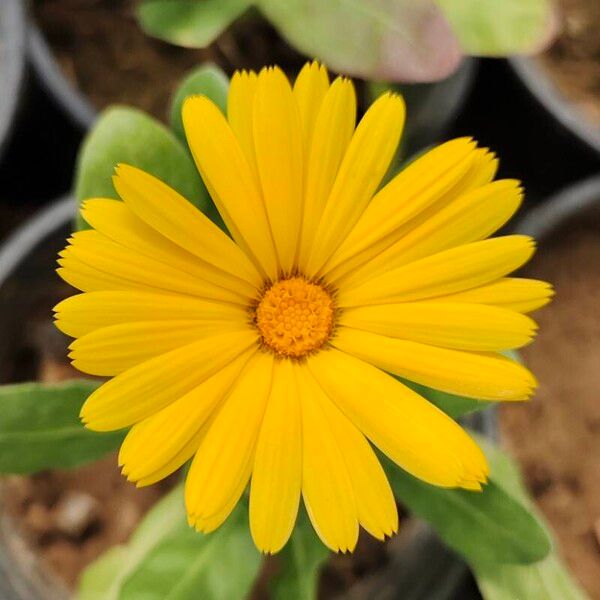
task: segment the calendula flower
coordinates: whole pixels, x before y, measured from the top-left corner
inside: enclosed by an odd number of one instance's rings
[[[143,487],[167,476],[193,457],[186,481],[185,498],[190,524],[205,533],[215,529],[227,518],[249,484],[250,529],[258,549],[275,553],[285,544],[294,526],[301,496],[317,533],[330,549],[353,550],[361,526],[380,540],[398,530],[395,498],[370,442],[408,472],[432,485],[480,490],[489,471],[483,453],[456,422],[392,375],[449,392],[486,400],[524,400],[536,386],[531,373],[499,352],[529,343],[536,324],[524,314],[546,303],[552,292],[544,282],[505,277],[531,257],[535,246],[529,237],[514,235],[485,240],[513,215],[523,196],[517,181],[493,181],[497,159],[469,139],[456,139],[429,151],[380,188],[398,145],[406,113],[401,97],[389,93],[376,100],[356,127],[356,100],[352,82],[341,77],[330,84],[326,70],[316,63],[306,65],[292,87],[279,68],[233,75],[226,116],[205,96],[189,97],[182,108],[188,144],[203,179],[229,231],[230,238],[182,196],[156,178],[132,166],[118,165],[113,184],[122,200],[89,199],[81,212],[93,229],[75,233],[59,259],[61,277],[83,292],[56,306],[58,328],[77,339],[71,346],[73,365],[85,373],[112,377],[88,398],[80,414],[87,428],[102,431],[131,427],[118,456],[125,476]]]

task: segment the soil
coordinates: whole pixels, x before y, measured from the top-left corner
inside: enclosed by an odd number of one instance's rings
[[[98,462],[72,471],[53,471],[43,472],[30,477],[9,477],[6,482],[6,508],[17,522],[20,530],[31,548],[51,571],[70,588],[74,588],[82,570],[112,546],[126,542],[147,510],[169,489],[171,481],[140,490],[125,481],[118,468],[115,454]]]
[[[217,63],[230,75],[235,69],[248,68],[258,69],[274,60],[287,71],[296,73],[306,60],[290,48],[263,19],[251,14],[243,18],[243,23],[235,24],[212,45],[202,50],[180,48],[150,37],[141,30],[134,15],[135,0],[33,0],[33,7],[36,18],[63,72],[90,100],[94,106],[100,109],[112,103],[122,103],[140,108],[162,120],[166,120],[171,97],[178,84],[190,70],[208,61]]]
[[[583,111],[592,122],[600,127],[600,4],[597,0],[559,0],[558,4],[562,15],[563,30],[554,44],[540,59],[562,92]]]
[[[501,413],[502,435],[512,453],[521,463],[529,489],[557,535],[560,549],[572,572],[593,598],[600,598],[600,481],[598,469],[600,462],[600,321],[600,219],[572,224],[554,237],[554,243],[542,244],[541,249],[529,267],[527,275],[553,282],[556,288],[556,297],[550,305],[533,316],[541,326],[537,340],[523,351],[524,359],[540,381],[539,389],[533,401],[524,405],[503,405]]]

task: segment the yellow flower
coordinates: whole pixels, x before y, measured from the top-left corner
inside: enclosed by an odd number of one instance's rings
[[[533,255],[534,241],[520,234],[484,240],[505,223],[518,208],[522,194],[518,181],[493,181],[497,160],[469,139],[456,139],[431,150],[380,187],[397,148],[406,114],[402,98],[389,93],[376,100],[355,129],[356,100],[352,82],[340,77],[330,84],[326,70],[316,63],[306,65],[292,87],[279,68],[233,75],[226,116],[205,96],[187,99],[182,113],[188,142],[199,171],[230,232],[231,238],[166,184],[132,166],[119,165],[113,183],[123,202],[94,198],[83,203],[82,214],[93,229],[75,233],[59,259],[61,277],[83,292],[57,305],[57,327],[76,339],[71,347],[72,364],[85,373],[113,377],[89,397],[80,413],[87,428],[102,431],[131,427],[119,454],[126,477],[143,487],[164,478],[193,457],[184,492],[190,524],[207,533],[226,519],[249,484],[250,528],[258,549],[276,553],[291,536],[301,496],[317,533],[330,549],[353,550],[360,525],[380,540],[397,530],[398,520],[393,494],[369,441],[412,475],[437,486],[480,490],[489,470],[481,450],[456,422],[390,374],[452,393],[485,400],[525,400],[536,386],[531,373],[499,352],[529,343],[536,324],[524,314],[547,303],[552,291],[544,282],[505,277]]]

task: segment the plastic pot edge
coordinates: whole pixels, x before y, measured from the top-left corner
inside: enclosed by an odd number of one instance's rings
[[[583,113],[576,108],[559,90],[542,68],[536,63],[534,58],[522,56],[508,57],[508,62],[513,71],[530,93],[546,111],[552,117],[564,128],[595,152],[600,153],[600,129],[589,122]]]
[[[42,86],[55,100],[72,122],[84,131],[91,127],[97,116],[97,111],[85,97],[63,74],[39,28],[31,21],[27,33],[27,52],[34,71]]]
[[[565,222],[579,214],[583,214],[594,206],[600,206],[600,173],[565,188],[553,195],[544,203],[530,210],[513,228],[513,233],[530,235],[540,241],[545,240],[562,226]]]
[[[7,48],[6,85],[2,91],[6,99],[5,103],[0,104],[0,157],[4,151],[13,128],[25,78],[26,33],[25,20],[25,11],[21,0],[1,0],[4,4],[0,11],[0,37],[3,41],[3,45]]]

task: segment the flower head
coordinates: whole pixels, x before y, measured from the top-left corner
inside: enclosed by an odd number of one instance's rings
[[[225,521],[250,482],[250,529],[259,549],[276,553],[291,535],[301,496],[318,534],[330,549],[353,550],[360,525],[380,540],[398,530],[398,517],[391,489],[369,441],[412,475],[434,485],[480,490],[489,471],[482,451],[454,420],[398,380],[394,375],[445,391],[485,400],[524,400],[536,386],[533,376],[522,366],[504,357],[500,352],[529,343],[536,324],[524,314],[547,303],[552,291],[544,282],[506,277],[533,255],[533,240],[515,235],[485,240],[515,213],[523,195],[517,181],[494,179],[497,159],[469,139],[456,139],[427,152],[380,188],[395,153],[403,127],[405,109],[401,97],[389,93],[376,100],[355,128],[356,100],[352,83],[341,76],[330,84],[326,70],[316,63],[306,65],[292,87],[279,68],[233,75],[226,116],[206,97],[191,97],[184,103],[183,118],[188,142],[199,171],[229,231],[229,237],[174,190],[147,173],[128,165],[119,165],[113,183],[123,202],[94,198],[83,203],[82,214],[93,229],[75,233],[59,259],[61,277],[83,292],[57,305],[57,327],[74,338],[70,356],[80,371],[111,378],[86,400],[80,415],[88,428],[101,431],[130,427],[119,456],[124,476],[142,486],[161,480],[193,457],[184,495],[191,526],[208,533]]]

